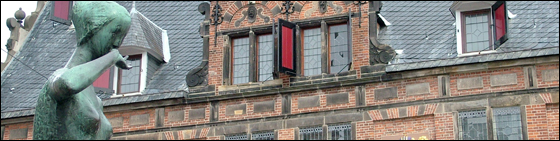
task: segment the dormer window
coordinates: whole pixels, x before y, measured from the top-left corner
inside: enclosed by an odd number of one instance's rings
[[[480,53],[491,52],[496,49],[507,40],[507,19],[506,1],[458,1],[453,3],[450,9],[451,13],[456,17],[457,47],[458,55],[469,54],[476,54]]]
[[[73,2],[71,1],[52,1],[54,2],[54,6],[52,6],[52,11],[51,18],[52,20],[63,24],[70,25],[71,23],[71,12],[73,4]]]

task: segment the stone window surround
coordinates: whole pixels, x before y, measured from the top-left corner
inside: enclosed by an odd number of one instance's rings
[[[459,125],[458,120],[459,120],[458,116],[459,112],[467,111],[480,110],[486,110],[487,126],[487,139],[489,140],[493,140],[494,138],[493,132],[494,132],[493,122],[494,120],[493,113],[492,113],[494,108],[515,107],[519,107],[520,109],[521,122],[522,132],[521,132],[523,140],[527,140],[528,139],[527,122],[525,106],[527,104],[515,103],[517,104],[509,105],[489,106],[490,105],[482,106],[483,105],[478,106],[468,107],[459,108],[452,112],[453,114],[454,127],[454,131],[459,131]],[[454,134],[455,139],[459,139],[460,134],[458,132],[454,132],[455,136]]]

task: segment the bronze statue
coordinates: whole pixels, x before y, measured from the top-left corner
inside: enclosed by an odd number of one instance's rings
[[[100,75],[114,64],[121,69],[131,69],[125,62],[128,56],[122,57],[117,49],[121,44],[130,26],[131,19],[129,13],[125,8],[114,2],[98,1],[92,2],[76,1],[72,10],[72,20],[75,27],[77,40],[77,48],[65,67],[57,70],[51,75],[41,91],[37,103],[34,119],[33,140],[51,140],[70,139],[77,140],[110,139],[112,135],[112,127],[102,111],[103,107],[101,99],[97,97],[92,84]]]

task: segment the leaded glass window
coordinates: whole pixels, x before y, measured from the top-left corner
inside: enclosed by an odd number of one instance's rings
[[[263,35],[258,37],[258,45],[259,51],[258,49],[259,59],[258,63],[259,69],[259,81],[271,80],[272,79],[273,65],[273,57],[274,53],[273,42],[273,36],[271,35]]]
[[[494,139],[501,140],[522,140],[522,133],[521,118],[520,111],[519,107],[506,107],[502,108],[493,108],[493,115]]]
[[[248,135],[245,133],[241,133],[243,134],[239,134],[227,135],[225,136],[225,140],[248,140]]]
[[[350,140],[352,139],[351,130],[351,124],[347,123],[345,124],[334,125],[330,125],[328,126],[328,130],[329,136],[328,134],[329,140]]]
[[[330,58],[331,62],[330,73],[334,73],[343,72],[346,70],[348,70],[349,66],[345,66],[349,63],[348,56],[349,54],[348,49],[347,28],[348,28],[346,24],[342,24],[344,25],[329,26],[330,38]]]
[[[459,132],[459,140],[486,140],[488,139],[487,124],[486,111],[484,110],[475,110],[477,111],[473,111],[459,112],[458,120]]]
[[[246,38],[242,38],[234,39],[233,42],[233,84],[237,84],[248,83],[249,81],[249,37],[244,37]]]
[[[303,128],[299,130],[299,139],[302,140],[323,140],[323,130],[322,126],[317,126],[319,127],[315,127]]]
[[[252,135],[252,140],[274,140],[274,132],[272,131],[268,131],[266,132],[253,133]]]
[[[466,52],[469,52],[486,50],[490,49],[489,26],[488,13],[486,13],[487,11],[483,12],[479,12],[472,14],[466,14],[465,17],[465,23],[466,39]]]
[[[303,54],[304,52],[304,66],[303,64],[304,70],[304,75],[308,76],[317,75],[321,74],[321,52],[322,54],[321,47],[321,32],[320,28],[315,28],[311,29],[308,29],[304,30],[304,37],[303,41],[304,45],[303,50],[304,48]]]
[[[131,56],[127,59],[126,63],[131,66],[132,66],[132,68],[128,70],[120,69],[120,73],[119,84],[120,84],[119,93],[123,94],[126,93],[138,92],[139,91],[140,79],[140,74],[141,58],[142,60],[141,55],[136,55],[138,56]]]

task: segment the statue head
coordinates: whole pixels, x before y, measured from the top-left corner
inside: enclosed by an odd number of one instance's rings
[[[122,41],[126,35],[131,24],[131,20],[129,12],[125,8],[113,1],[76,1],[72,9],[72,19],[76,32],[78,47],[87,47],[91,52],[93,58],[97,58],[108,53],[114,48],[118,48],[122,43]]]

